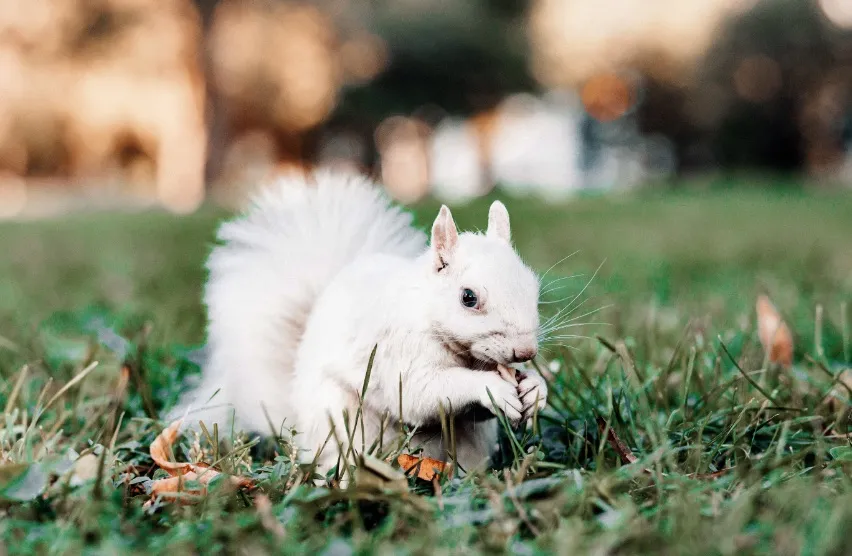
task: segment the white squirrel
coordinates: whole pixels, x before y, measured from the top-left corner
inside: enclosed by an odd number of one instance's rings
[[[295,440],[308,462],[325,442],[317,467],[324,473],[338,462],[339,447],[334,437],[326,443],[334,423],[336,437],[349,453],[343,411],[354,421],[371,351],[378,345],[363,405],[364,443],[369,448],[382,431],[384,447],[398,434],[401,406],[403,422],[420,430],[416,438],[425,456],[446,460],[448,449],[440,435],[440,406],[455,416],[456,461],[465,470],[487,464],[497,444],[498,426],[490,396],[514,425],[546,405],[547,386],[541,376],[531,371],[520,373],[517,386],[503,379],[496,368],[530,360],[537,354],[539,279],[511,247],[508,210],[497,200],[490,208],[487,233],[458,233],[449,209],[443,205],[432,227],[429,247],[424,234],[412,226],[412,216],[391,203],[378,186],[363,176],[318,171],[312,183],[299,176],[287,177],[258,193],[246,214],[221,226],[207,265],[209,277],[203,298],[208,310],[208,359],[203,366],[202,381],[170,414],[175,419],[191,414],[186,424],[231,426],[260,433],[283,425],[296,428]],[[359,425],[353,446],[360,452],[362,439]]]

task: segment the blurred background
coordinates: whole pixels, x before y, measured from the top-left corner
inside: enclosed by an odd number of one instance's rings
[[[279,172],[320,166],[355,167],[381,180],[396,199],[410,204],[428,195],[458,202],[487,194],[496,185],[510,191],[553,197],[644,186],[675,187],[689,179],[747,173],[792,176],[772,183],[827,188],[852,187],[852,0],[354,0],[4,0],[0,5],[0,216],[10,218],[57,213],[76,207],[159,205],[176,212],[193,212],[204,200],[237,204],[252,184]]]

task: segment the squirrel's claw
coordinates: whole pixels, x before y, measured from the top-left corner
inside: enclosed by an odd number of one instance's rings
[[[481,404],[496,414],[496,410],[502,411],[513,426],[518,424],[522,420],[524,407],[518,395],[515,387],[501,378],[493,377],[497,380],[491,379],[491,384],[485,384],[485,390],[481,397]],[[494,403],[490,402],[493,396]]]
[[[517,388],[519,397],[522,404],[522,416],[523,420],[530,420],[536,411],[540,411],[546,406],[547,390],[547,385],[543,378],[535,373],[523,373]]]

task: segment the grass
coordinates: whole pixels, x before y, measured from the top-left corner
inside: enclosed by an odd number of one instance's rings
[[[548,295],[548,315],[581,290],[601,262],[600,272],[582,296],[583,308],[610,307],[580,320],[604,323],[580,328],[583,337],[547,347],[540,365],[549,371],[551,396],[537,431],[504,438],[494,471],[463,479],[442,478],[440,488],[412,479],[408,489],[374,490],[365,484],[344,493],[303,484],[291,461],[287,438],[262,440],[211,430],[220,442],[183,436],[174,447],[176,458],[200,459],[254,479],[259,491],[241,495],[215,489],[201,504],[142,507],[150,481],[165,475],[154,466],[146,448],[165,425],[155,415],[175,401],[185,376],[198,372],[194,354],[204,341],[204,316],[200,301],[203,265],[221,211],[208,209],[185,219],[158,213],[81,215],[45,222],[0,225],[0,401],[7,411],[0,432],[0,537],[7,553],[275,553],[460,552],[674,554],[845,554],[847,529],[852,523],[852,451],[847,434],[849,393],[836,379],[850,363],[852,280],[852,196],[732,189],[723,191],[588,198],[564,205],[509,199],[514,237],[521,253],[540,272],[577,250],[548,273],[547,282],[577,274]],[[768,292],[795,332],[795,365],[789,370],[766,364],[755,331],[754,302],[758,292]],[[485,227],[487,199],[453,211],[461,228]],[[639,459],[631,464],[598,427],[601,418]],[[414,208],[419,226],[428,224],[438,204],[428,201]],[[126,394],[121,389],[121,366],[130,370]]]

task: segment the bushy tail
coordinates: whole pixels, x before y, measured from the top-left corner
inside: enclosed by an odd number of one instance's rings
[[[315,300],[338,271],[359,257],[380,252],[413,257],[425,248],[425,234],[411,227],[411,215],[392,205],[378,186],[360,176],[322,171],[314,174],[312,183],[299,176],[282,178],[256,195],[244,216],[221,225],[217,238],[219,242],[210,255],[207,266],[209,276],[204,295],[209,318],[207,356],[201,382],[168,416],[177,419],[188,413],[186,423],[191,426],[202,420],[208,425],[230,426],[234,414],[237,427],[268,433],[270,422],[277,428],[285,418],[292,425],[287,401],[296,350]]]

